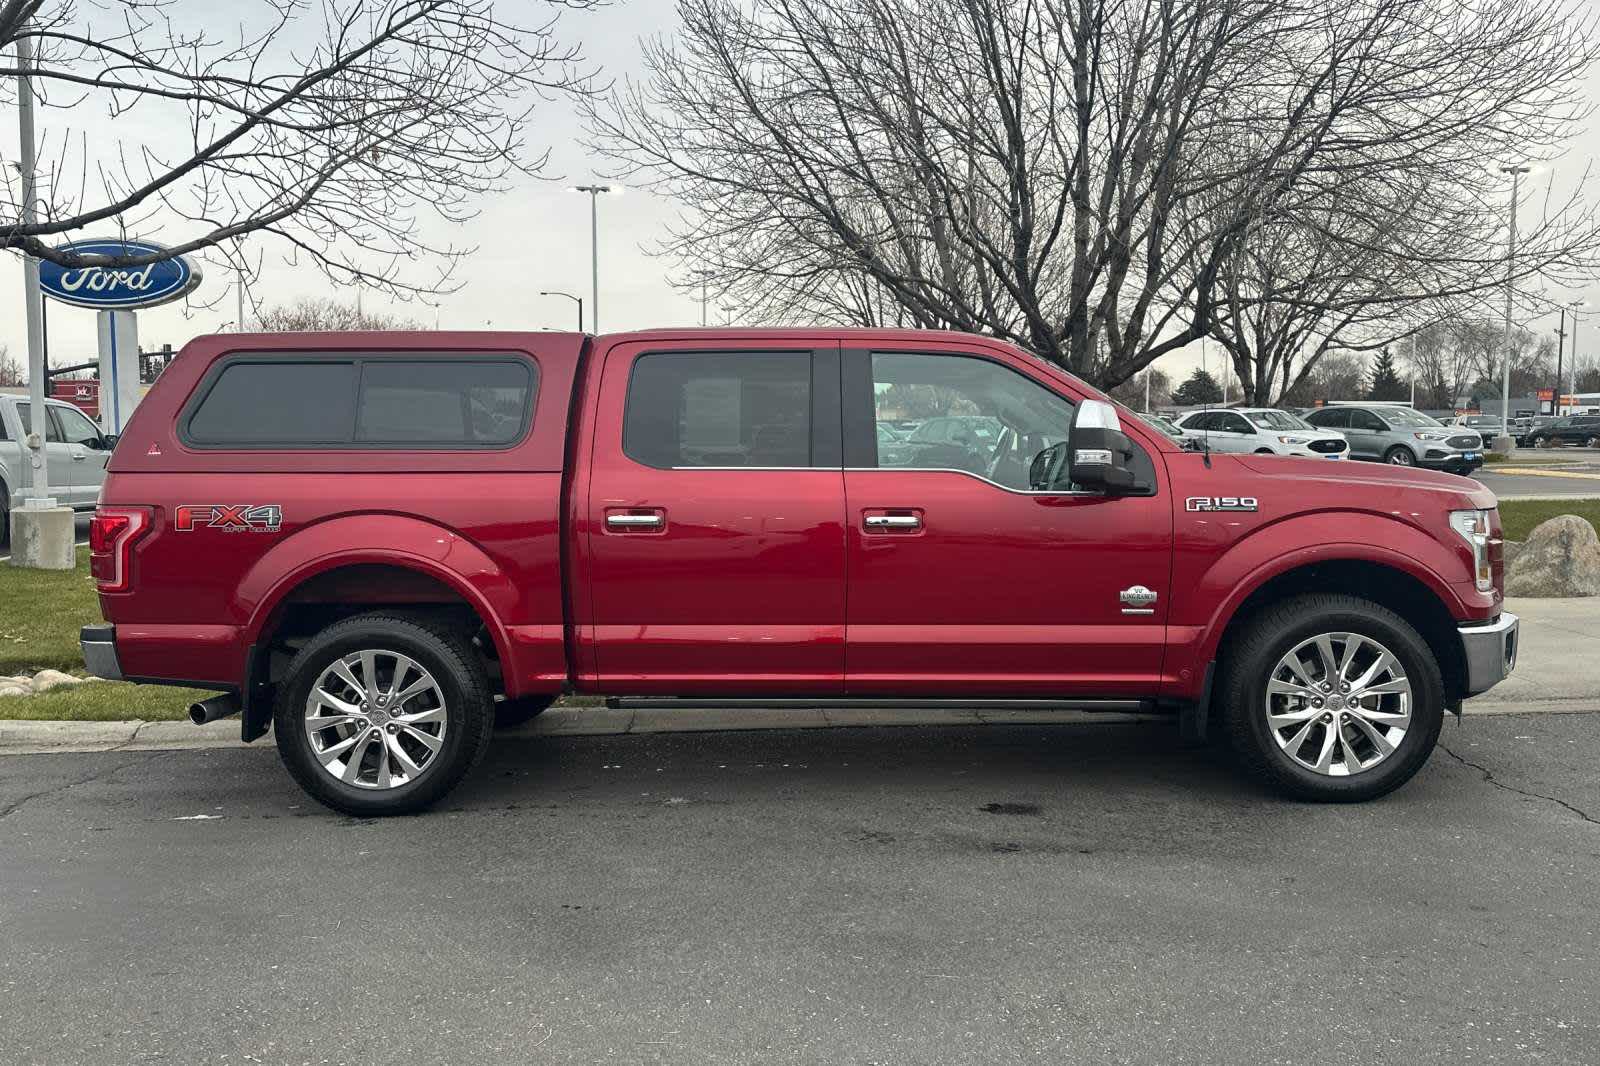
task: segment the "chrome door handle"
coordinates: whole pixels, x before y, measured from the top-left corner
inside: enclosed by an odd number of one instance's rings
[[[71,456],[72,460],[76,462],[85,461],[88,457],[86,453],[80,452],[74,452]]]
[[[885,529],[916,529],[921,528],[921,518],[916,515],[867,515],[864,520],[866,528]]]
[[[605,520],[608,528],[617,529],[660,529],[664,522],[664,516],[657,514],[608,514]]]

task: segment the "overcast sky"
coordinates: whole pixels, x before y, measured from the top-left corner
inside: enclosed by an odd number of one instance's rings
[[[432,306],[393,304],[368,292],[365,306],[392,309],[446,329],[573,329],[577,310],[568,300],[538,297],[540,290],[565,289],[589,299],[589,223],[587,197],[566,190],[569,183],[592,179],[594,162],[580,148],[581,127],[570,107],[559,103],[542,107],[526,134],[529,145],[548,144],[553,150],[548,181],[521,180],[510,192],[483,201],[480,216],[447,239],[477,249],[460,271],[463,288]],[[676,292],[665,282],[668,263],[645,254],[675,212],[672,204],[638,189],[600,200],[601,327],[604,331],[699,324],[699,302]],[[607,77],[620,80],[639,73],[637,40],[644,36],[672,33],[676,22],[672,0],[621,0],[604,9],[563,14],[559,37],[579,43]],[[229,328],[234,317],[232,279],[211,271],[194,297],[214,304],[210,309],[179,303],[139,313],[141,347],[180,346],[196,335]],[[94,312],[49,302],[50,352],[53,366],[95,358]],[[265,306],[329,292],[323,276],[311,266],[287,267],[269,247],[262,279],[251,296]],[[25,363],[26,348],[20,260],[0,253],[0,344]],[[41,137],[82,134],[92,142],[131,138],[127,124],[114,128],[100,110],[86,104],[72,112],[46,111]],[[1592,163],[1600,139],[1594,122],[1553,170],[1558,187]],[[17,159],[18,137],[14,111],[0,113],[0,161]],[[253,0],[177,0],[181,8],[217,13],[255,7]],[[1198,349],[1168,357],[1158,364],[1178,379],[1200,361]],[[1600,339],[1600,289],[1586,295],[1597,305],[1595,321],[1583,323],[1583,351],[1594,351]],[[1590,76],[1590,99],[1600,97],[1599,69]],[[1218,373],[1218,351],[1213,347],[1209,364]],[[717,308],[711,308],[711,322],[723,321]]]

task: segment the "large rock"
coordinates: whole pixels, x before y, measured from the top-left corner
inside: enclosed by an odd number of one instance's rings
[[[1600,538],[1589,521],[1574,515],[1561,515],[1541,523],[1530,534],[1507,567],[1505,595],[1525,597],[1567,597],[1600,595]]]

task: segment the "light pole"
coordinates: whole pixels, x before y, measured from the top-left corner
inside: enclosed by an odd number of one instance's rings
[[[583,309],[584,303],[582,298],[566,292],[553,290],[540,292],[540,296],[560,296],[572,300],[577,304],[578,314],[577,328],[579,333],[584,332],[584,314]]]
[[[1576,394],[1576,378],[1578,367],[1578,330],[1579,308],[1585,305],[1582,301],[1572,303],[1573,336],[1569,393]]]
[[[1565,318],[1570,307],[1574,322],[1573,335],[1574,341],[1573,350],[1576,355],[1576,328],[1578,309],[1586,306],[1586,302],[1580,299],[1569,301],[1558,309],[1560,313],[1560,324],[1557,331],[1558,337],[1557,363],[1552,401],[1551,416],[1559,415],[1560,398],[1563,385],[1562,380],[1564,345],[1566,335]],[[1575,369],[1576,361],[1574,357],[1573,364]]]
[[[39,280],[38,260],[31,256],[24,256],[24,295],[29,383],[29,425],[24,427],[26,444],[30,451],[28,494],[22,505],[30,510],[52,507],[54,502],[49,498],[47,470],[45,459],[45,369],[43,351],[43,306]],[[32,86],[27,72],[32,68],[33,49],[31,37],[23,31],[16,39],[18,66],[18,108],[20,143],[21,222],[25,228],[36,224],[36,165]]]
[[[597,203],[599,194],[621,195],[622,186],[596,185],[576,185],[570,190],[588,194],[591,199],[591,266],[592,270],[591,309],[591,320],[594,332],[598,333],[600,328],[598,290],[598,214]]]
[[[1502,394],[1502,425],[1501,440],[1497,441],[1497,445],[1510,439],[1509,424],[1509,389],[1512,354],[1512,327],[1513,291],[1517,234],[1517,212],[1520,190],[1520,176],[1531,171],[1531,166],[1523,164],[1512,164],[1499,167],[1501,172],[1511,174],[1513,182],[1509,213],[1508,257],[1505,302],[1503,387]]]

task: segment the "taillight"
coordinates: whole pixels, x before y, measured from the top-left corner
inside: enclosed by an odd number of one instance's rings
[[[131,577],[131,552],[134,544],[151,526],[151,513],[149,508],[100,506],[90,522],[89,541],[91,552],[91,571],[100,592],[119,592],[128,590]]]

